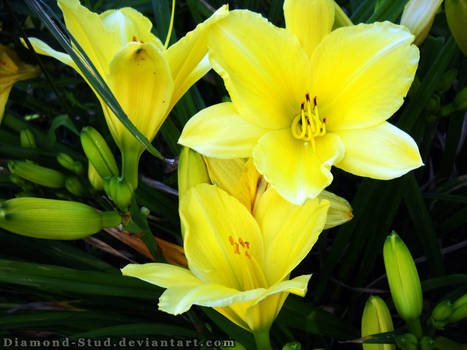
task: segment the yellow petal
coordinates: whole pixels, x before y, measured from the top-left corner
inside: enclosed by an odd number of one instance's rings
[[[212,183],[223,189],[236,198],[250,211],[255,200],[257,187],[260,176],[255,167],[251,159],[248,160],[240,158],[232,159],[220,159],[208,157],[204,157],[210,178]]]
[[[251,156],[252,151],[258,140],[266,132],[267,131],[247,122],[238,114],[232,103],[222,103],[206,108],[199,112],[188,121],[183,130],[179,143],[195,150],[200,153],[209,157],[224,158],[246,158]]]
[[[188,311],[193,304],[210,307],[221,307],[232,304],[246,301],[257,298],[264,293],[264,289],[255,289],[242,292],[232,288],[217,284],[202,284],[198,285],[190,284],[180,284],[168,288],[162,295],[159,300],[159,309],[168,313],[176,315]]]
[[[148,263],[144,264],[129,264],[122,269],[121,268],[122,275],[135,277],[144,281],[164,288],[168,288],[172,286],[182,284],[180,283],[196,285],[203,283],[191,273],[188,269],[170,264],[158,263]]]
[[[28,38],[32,45],[36,53],[48,56],[53,57],[63,63],[73,68],[78,72],[78,68],[69,55],[62,52],[57,51],[53,49],[48,45],[44,42],[36,38]],[[24,39],[21,39],[24,46],[25,44]]]
[[[410,135],[387,122],[384,122],[377,126],[364,129],[341,131],[337,133],[345,145],[346,153],[342,161],[335,166],[356,175],[369,177],[377,179],[392,179],[403,175],[410,171],[423,165],[417,145]]]
[[[275,27],[259,14],[244,10],[231,11],[230,15],[212,27],[209,37],[210,59],[212,66],[222,77],[232,100],[241,116],[251,123],[263,128],[274,129],[289,127],[294,116],[298,113],[300,104],[304,100],[310,74],[310,65],[308,57],[296,38],[287,30]]]
[[[130,42],[123,47],[116,55],[110,65],[109,86],[125,112],[133,123],[148,139],[152,140],[163,123],[173,90],[173,83],[169,68],[161,50],[151,43],[142,43]],[[142,147],[139,143],[113,115],[108,119],[108,124],[113,124],[117,133],[117,139],[120,140],[120,145],[126,148],[125,142],[131,147]]]
[[[315,138],[316,152],[314,151],[311,143],[295,139],[289,129],[274,131],[268,133],[260,139],[253,152],[253,156],[257,169],[276,190],[284,197],[291,202],[300,205],[308,198],[314,198],[326,187],[332,182],[332,175],[329,170],[333,164],[340,161],[344,154],[344,146],[337,136],[329,133],[322,137]]]
[[[265,244],[265,263],[264,267],[266,277],[270,285],[272,285],[286,278],[290,273],[305,257],[313,247],[324,227],[330,202],[326,200],[320,201],[317,199],[309,199],[302,205],[296,205],[291,203],[279,195],[274,189],[270,188],[260,197],[255,206],[254,215],[262,231]]]
[[[419,57],[419,52],[417,47],[411,44],[414,38],[407,30],[400,26],[386,22],[382,23],[364,24],[340,28],[327,35],[316,49],[312,58],[312,83],[311,91],[317,98],[320,114],[326,118],[326,126],[328,131],[368,127],[379,124],[387,119],[400,108],[412,82],[417,68]]]
[[[123,46],[129,42],[134,41],[145,43],[152,43],[162,50],[163,50],[163,45],[159,39],[155,35],[151,33],[152,25],[150,20],[138,11],[132,8],[127,7],[116,10],[109,10],[99,15],[105,30],[111,33],[116,33],[119,46]]]
[[[175,85],[174,94],[170,103],[171,109],[192,85],[210,70],[210,66],[206,64],[206,60],[202,63],[203,59],[207,53],[207,35],[212,25],[229,14],[228,5],[224,5],[205,21],[201,23],[192,31],[188,33],[169,48],[166,53],[166,56],[170,66]]]
[[[347,200],[330,192],[324,190],[317,196],[320,200],[324,199],[330,201],[330,206],[328,211],[326,223],[324,229],[329,229],[336,226],[341,225],[347,222],[353,218],[352,210],[351,206]]]
[[[9,84],[5,86],[2,86],[0,89],[0,126],[4,115],[4,113],[5,107],[10,93],[13,86],[13,84]]]
[[[92,12],[80,4],[79,0],[58,0],[58,4],[63,14],[66,27],[80,45],[101,75],[105,79],[109,71],[109,63],[120,47],[118,32],[109,32],[104,26],[101,19],[98,14]]]
[[[334,1],[330,0],[285,0],[284,5],[284,13],[287,30],[291,31],[299,40],[310,58],[319,42],[331,31],[334,23],[334,16],[335,12],[334,5]]]
[[[205,184],[200,184],[191,189],[184,195],[180,204],[180,217],[185,230],[184,248],[190,270],[199,278],[206,283],[214,283],[240,290],[246,290],[264,287],[265,281],[261,269],[263,258],[263,242],[257,223],[248,211],[239,201],[216,186]]]

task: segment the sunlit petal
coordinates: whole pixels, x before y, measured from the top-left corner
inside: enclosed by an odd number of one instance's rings
[[[73,68],[78,72],[78,68],[69,55],[62,52],[57,51],[52,48],[44,42],[39,39],[35,38],[28,38],[32,45],[36,53],[48,56],[53,57],[63,63]],[[22,40],[23,44],[25,44],[23,38]]]
[[[135,277],[147,282],[161,287],[166,288],[183,283],[196,285],[203,283],[196,277],[195,277],[191,271],[185,268],[169,264],[159,263],[148,263],[144,264],[130,264],[121,269],[122,275]]]

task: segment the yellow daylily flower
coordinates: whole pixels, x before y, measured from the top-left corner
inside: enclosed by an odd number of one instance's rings
[[[310,275],[303,275],[289,280],[290,273],[304,258],[312,248],[324,226],[329,205],[329,201],[309,200],[302,206],[296,206],[285,200],[273,191],[266,191],[257,204],[254,218],[242,203],[217,186],[206,184],[200,184],[189,190],[182,198],[180,206],[180,217],[185,228],[184,247],[189,269],[161,263],[131,264],[122,269],[122,274],[139,278],[167,289],[160,298],[159,305],[160,310],[176,315],[188,311],[193,304],[212,307],[233,322],[247,330],[256,333],[267,332],[289,293],[293,293],[301,296],[305,295]]]
[[[58,4],[63,14],[66,27],[86,53],[115,96],[121,106],[134,125],[151,141],[157,133],[173,107],[186,91],[210,69],[207,60],[203,60],[207,53],[206,34],[211,25],[228,14],[227,6],[222,7],[209,18],[170,47],[165,48],[159,39],[151,33],[152,22],[135,9],[126,7],[116,10],[109,10],[99,14],[92,12],[80,4],[79,0],[58,0]],[[126,176],[125,172],[137,172],[137,165],[144,148],[121,123],[98,95],[109,129],[123,156],[123,176],[128,177],[134,188],[137,183],[137,173]],[[82,75],[69,55],[55,50],[39,39],[29,38],[36,52],[53,57],[72,67]]]
[[[208,40],[210,63],[223,79],[232,101],[212,106],[201,111],[190,120],[185,127],[179,142],[209,157],[224,158],[253,158],[257,169],[280,194],[295,204],[301,204],[308,198],[315,197],[332,182],[331,165],[357,175],[380,179],[396,178],[422,165],[417,145],[409,135],[386,121],[402,104],[415,75],[419,58],[418,48],[412,44],[413,36],[403,27],[386,22],[343,27],[332,31],[335,13],[332,0],[285,0],[284,7],[286,29],[276,27],[260,15],[246,10],[233,11],[225,18],[211,27]]]
[[[415,44],[420,46],[427,36],[432,26],[436,14],[443,0],[410,0],[406,5],[402,14],[400,24],[406,26],[415,36]]]
[[[13,86],[17,81],[30,79],[39,75],[40,71],[37,67],[23,62],[13,50],[4,45],[0,44],[0,125],[2,121],[6,104],[11,90]]]

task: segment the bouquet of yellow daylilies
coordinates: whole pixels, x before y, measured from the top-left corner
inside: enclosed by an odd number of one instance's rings
[[[173,315],[186,314],[199,333],[204,326],[194,305],[202,306],[213,323],[219,323],[237,348],[273,349],[352,348],[358,343],[366,349],[463,349],[467,341],[442,334],[445,327],[467,318],[465,287],[445,296],[438,293],[431,316],[423,317],[423,294],[419,274],[409,249],[395,231],[384,240],[393,228],[407,233],[403,239],[429,262],[428,276],[437,277],[441,286],[466,285],[465,270],[450,279],[442,262],[439,232],[457,232],[464,223],[464,176],[451,186],[449,180],[467,169],[455,161],[465,135],[455,130],[462,126],[467,100],[465,65],[467,4],[464,0],[438,1],[353,1],[311,0],[258,1],[249,9],[216,1],[144,1],[133,7],[103,5],[89,1],[57,0],[58,9],[39,0],[25,0],[23,6],[32,14],[24,19],[17,5],[5,4],[17,25],[16,45],[0,44],[1,100],[0,154],[6,159],[0,169],[10,187],[0,193],[0,233],[57,241],[84,239],[84,243],[117,259],[122,276],[112,275],[118,282],[147,287],[146,282],[162,288],[156,313],[167,324],[180,322],[180,318],[166,318],[160,311]],[[382,262],[383,244],[385,269],[394,306],[405,323],[396,325],[383,298],[366,294],[384,293],[388,285],[368,286]],[[42,101],[44,110],[31,110],[31,96],[43,93],[44,82],[52,85],[62,112]],[[443,183],[434,175],[439,165],[429,156],[437,135],[444,138]],[[58,50],[36,29],[41,25],[48,28],[64,49]],[[356,328],[339,319],[344,310],[358,314]],[[12,85],[21,80],[22,93],[5,107]],[[293,334],[288,326],[319,335],[311,342]],[[54,115],[48,133],[41,132],[41,115]],[[101,108],[79,101],[93,90]],[[437,207],[437,201],[453,201],[451,217]],[[314,284],[312,304],[288,295],[307,296],[308,287]],[[296,314],[282,310],[289,296],[297,306]],[[146,4],[151,4],[158,27],[153,27]],[[12,131],[20,134],[19,145],[8,141]],[[441,136],[436,128],[448,119],[449,123]],[[279,321],[271,343],[270,331],[277,317]],[[198,24],[188,26],[187,10]],[[310,264],[312,248],[320,265]],[[259,12],[270,7],[268,19]],[[177,34],[189,27],[189,31],[177,40]],[[450,223],[436,226],[441,217]],[[135,258],[128,248],[142,254]],[[330,316],[335,325],[325,325]],[[433,201],[428,207],[423,197]]]

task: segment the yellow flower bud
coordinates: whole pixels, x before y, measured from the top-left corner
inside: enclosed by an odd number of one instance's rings
[[[54,188],[62,188],[65,184],[65,176],[61,173],[55,170],[40,166],[30,161],[9,161],[8,166],[12,174],[16,175],[31,182],[47,187]]]
[[[37,148],[37,147],[34,135],[29,129],[24,129],[20,131],[20,141],[21,147],[30,148]]]
[[[198,184],[203,183],[210,183],[210,179],[208,173],[205,163],[201,155],[195,151],[187,147],[184,147],[181,152],[179,157],[178,168],[178,188],[180,199],[186,191],[192,187]]]
[[[387,306],[383,299],[377,296],[370,296],[367,301],[363,313],[361,327],[361,333],[362,337],[392,331],[394,330],[392,319]],[[395,346],[392,344],[363,344],[363,350],[395,350]]]
[[[118,176],[119,173],[116,161],[111,151],[102,135],[95,129],[91,127],[84,127],[81,133],[81,140],[82,146],[87,157],[94,167],[100,176],[104,179],[107,177]]]
[[[410,0],[406,5],[403,12],[400,23],[401,25],[405,25],[416,37],[415,42],[416,45],[420,45],[425,39],[433,23],[436,13],[442,2],[442,0]]]
[[[99,191],[103,190],[104,186],[103,180],[101,176],[99,175],[94,167],[90,161],[88,163],[88,177],[89,181],[93,188]]]
[[[99,212],[94,208],[79,202],[66,201],[38,198],[28,198],[27,197],[7,200],[0,205],[0,227],[14,233],[35,238],[66,240],[80,239],[93,234],[99,231],[103,228],[118,226],[121,222],[121,218],[119,214],[113,211],[105,212]]]
[[[467,30],[466,32],[467,24],[467,0],[445,0],[445,11],[448,25],[455,39],[457,44],[466,57],[467,55]]]
[[[405,244],[399,236],[393,231],[387,238],[384,244],[383,251],[384,261],[389,285],[393,301],[399,315],[406,321],[412,321],[418,319],[422,311],[422,307],[423,299],[420,281],[416,267],[410,252]]]
[[[66,169],[78,175],[84,174],[83,173],[83,166],[81,162],[77,161],[75,161],[72,157],[67,154],[63,153],[59,153],[59,154],[57,158],[58,163]]]
[[[119,177],[112,177],[104,181],[104,189],[108,196],[119,209],[125,212],[127,212],[130,205],[132,197],[134,192],[132,186],[128,182],[123,179]]]

